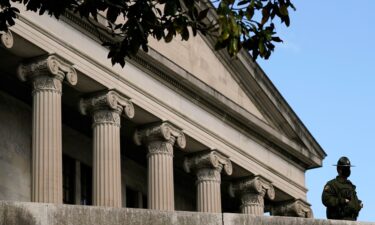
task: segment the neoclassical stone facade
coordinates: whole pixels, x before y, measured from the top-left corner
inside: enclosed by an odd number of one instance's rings
[[[128,61],[125,67],[113,66],[106,58],[107,51],[93,32],[93,26],[73,14],[69,13],[59,20],[22,11],[18,23],[7,33],[0,33],[0,200],[26,201],[63,204],[89,205],[120,208],[145,208],[164,211],[194,211],[214,213],[241,213],[261,216],[266,212],[278,216],[312,217],[312,212],[306,196],[305,171],[322,165],[325,153],[256,63],[252,61],[247,53],[241,52],[236,59],[232,59],[224,52],[214,52],[211,37],[199,36],[188,42],[174,41],[167,45],[150,39],[150,53],[140,52],[138,56]],[[103,33],[101,39],[111,39]]]

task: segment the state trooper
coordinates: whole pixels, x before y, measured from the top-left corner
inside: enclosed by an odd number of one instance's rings
[[[326,214],[328,219],[349,220],[356,221],[360,211],[363,206],[362,201],[358,199],[356,191],[356,186],[352,184],[348,178],[351,174],[351,170],[350,170],[352,166],[349,159],[343,155],[338,161],[336,166],[337,168],[338,176],[334,179],[329,181],[324,187],[322,195],[322,200],[323,204],[327,207]]]

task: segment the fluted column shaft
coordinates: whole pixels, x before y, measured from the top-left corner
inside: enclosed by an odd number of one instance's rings
[[[61,80],[47,76],[38,76],[33,79],[33,106],[32,139],[32,201],[37,202],[58,203],[62,203],[62,158],[61,113]]]
[[[149,143],[148,148],[148,191],[149,195],[148,200],[148,205],[150,209],[154,209],[170,211],[174,211],[174,191],[173,168],[173,143],[162,141],[156,141]]]
[[[221,172],[224,171],[228,175],[232,174],[232,165],[229,159],[215,151],[205,152],[196,154],[190,157],[185,158],[184,163],[184,168],[186,172],[190,172],[192,170],[196,171],[197,179],[196,183],[197,189],[197,210],[200,212],[221,213],[222,209],[221,204]]]
[[[121,166],[120,132],[121,120],[121,113],[123,112],[128,118],[132,118],[134,115],[134,109],[132,103],[128,100],[124,98],[114,91],[103,92],[98,93],[89,98],[80,100],[80,107],[81,113],[85,114],[89,111],[92,116],[93,122],[92,129],[93,127],[93,204],[97,206],[118,207],[122,207]]]
[[[245,193],[247,194],[243,194],[243,195],[241,198],[242,205],[241,206],[241,212],[245,214],[258,215],[260,216],[264,214],[264,194],[250,193]]]
[[[18,76],[22,81],[30,80],[33,88],[33,92],[32,135],[32,186],[31,197],[33,202],[62,203],[62,149],[61,106],[62,81],[65,80],[72,85],[77,84],[77,76],[75,70],[56,56],[52,55],[37,58],[26,64],[21,64],[18,68]]]
[[[115,110],[99,110],[94,112],[93,113],[94,120],[93,129],[93,204],[99,206],[120,207],[122,206],[121,187],[121,171],[120,162],[121,158],[120,151],[120,112]]]
[[[220,170],[208,168],[204,168],[197,171],[197,210],[200,212],[206,212],[219,213],[222,211],[221,206],[221,190],[220,186],[221,182]]]
[[[158,210],[173,211],[175,206],[174,201],[174,192],[173,169],[173,146],[176,145],[181,149],[185,148],[186,140],[184,135],[181,130],[180,130],[165,121],[165,123],[155,124],[143,129],[137,130],[134,135],[134,140],[137,145],[141,145],[143,143],[147,146],[148,150],[148,208]]]

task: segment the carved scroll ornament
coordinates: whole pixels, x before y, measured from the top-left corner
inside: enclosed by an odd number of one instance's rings
[[[205,152],[196,154],[192,156],[185,158],[183,166],[185,171],[188,173],[192,171],[192,170],[196,171],[197,177],[197,182],[206,181],[210,180],[213,181],[220,182],[221,178],[220,174],[223,170],[227,175],[231,175],[233,170],[231,162],[228,158],[215,151],[211,151],[207,152]]]
[[[25,63],[23,63],[18,66],[17,73],[20,80],[24,81],[31,80],[33,84],[33,91],[56,91],[61,93],[62,89],[62,81],[66,80],[68,84],[72,85],[76,85],[78,80],[76,70],[72,66],[61,59],[55,55],[50,55],[34,58]]]
[[[10,30],[6,31],[8,32],[0,31],[0,45],[1,45],[6,48],[9,49],[13,47],[14,41],[13,36]]]
[[[141,145],[143,143],[147,145],[156,145],[164,143],[162,142],[167,142],[171,144],[172,147],[175,143],[180,149],[184,149],[186,146],[186,139],[184,133],[179,129],[167,122],[162,123],[154,124],[142,129],[137,129],[135,132],[133,137],[134,141],[137,145]],[[156,147],[152,149],[157,149],[157,146]]]
[[[271,207],[271,215],[276,216],[288,216],[293,217],[312,218],[313,214],[309,204],[299,199],[291,201],[287,201]]]
[[[229,187],[229,192],[230,196],[235,197],[236,193],[242,195],[248,193],[260,194],[262,197],[266,197],[272,201],[275,197],[275,191],[273,186],[270,182],[263,178],[259,176],[254,176],[256,177],[251,177],[240,181],[236,183],[231,183]]]
[[[81,99],[79,105],[80,112],[84,115],[91,113],[93,117],[93,121],[94,125],[102,123],[111,123],[120,126],[120,115],[121,113],[128,118],[134,118],[134,107],[131,101],[122,96],[115,91],[111,90],[110,91],[102,92],[95,94],[90,97]]]

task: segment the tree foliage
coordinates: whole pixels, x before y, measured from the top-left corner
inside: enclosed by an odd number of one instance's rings
[[[230,56],[234,56],[243,48],[251,54],[254,60],[259,56],[268,59],[275,47],[274,43],[282,40],[276,36],[274,19],[277,18],[288,27],[290,23],[289,10],[295,9],[290,0],[217,0],[211,3],[201,0],[0,0],[0,31],[7,31],[9,27],[14,25],[19,11],[15,6],[14,2],[24,4],[27,10],[42,14],[46,14],[58,18],[68,10],[77,13],[84,19],[97,21],[99,16],[103,15],[108,21],[108,26],[103,29],[102,24],[96,23],[97,27],[104,30],[115,37],[112,42],[102,43],[109,48],[108,58],[110,58],[113,64],[119,63],[121,67],[125,65],[125,58],[135,55],[140,48],[148,52],[148,40],[150,36],[159,40],[163,39],[167,43],[177,36],[186,41],[192,36],[196,35],[198,31],[205,35],[213,35],[216,39],[215,50],[226,49]]]

